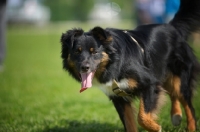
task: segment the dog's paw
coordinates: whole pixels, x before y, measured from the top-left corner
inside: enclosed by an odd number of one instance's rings
[[[175,126],[179,126],[181,123],[182,119],[182,115],[180,115],[176,114],[172,116],[172,124]]]

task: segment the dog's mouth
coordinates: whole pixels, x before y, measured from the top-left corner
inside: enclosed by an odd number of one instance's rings
[[[92,87],[92,82],[95,72],[96,71],[91,71],[93,72],[88,72],[82,73],[84,72],[80,73],[81,83],[81,88],[80,92],[82,92],[88,88]]]

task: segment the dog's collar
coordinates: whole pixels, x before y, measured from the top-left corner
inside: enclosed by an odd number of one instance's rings
[[[125,97],[126,96],[130,96],[130,94],[129,94],[125,91],[119,88],[119,86],[116,80],[114,79],[112,83],[112,89],[115,94],[119,96]]]
[[[131,38],[137,45],[141,50],[143,54],[144,52],[144,50],[140,45],[137,40],[130,35],[128,31],[124,30],[126,31],[122,31],[127,34],[131,37]]]

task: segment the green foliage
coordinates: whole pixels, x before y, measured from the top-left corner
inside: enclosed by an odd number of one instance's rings
[[[8,30],[8,35],[7,56],[5,66],[5,70],[0,75],[0,132],[78,132],[123,132],[123,127],[113,105],[103,93],[98,88],[91,88],[80,94],[79,91],[80,85],[71,78],[62,68],[62,61],[60,57],[60,44],[59,42],[61,34],[58,29],[64,29],[64,26],[51,26],[53,27],[41,28],[29,28],[25,27],[21,28],[17,27]],[[186,121],[184,116],[183,122],[180,127],[172,127],[170,120],[170,103],[166,101],[166,105],[162,108],[161,115],[159,122],[162,126],[164,132],[185,132]],[[199,106],[200,93],[195,94],[194,103],[198,124],[197,122],[198,128],[200,125],[200,104]],[[136,100],[136,110],[138,110],[138,103]],[[83,28],[87,28],[89,27],[86,23]],[[200,51],[197,51],[199,58],[200,56]],[[139,127],[140,132],[145,131]]]
[[[94,0],[44,0],[44,4],[50,7],[51,13],[51,20],[54,21],[71,20],[78,20],[83,21],[87,20],[89,12],[90,12],[93,7],[94,3]]]
[[[92,10],[94,8],[95,2],[97,3],[101,3],[103,2],[106,6],[106,3],[111,3],[113,2],[120,6],[121,12],[120,10],[119,14],[123,19],[129,19],[133,17],[134,12],[133,1],[131,0],[127,0],[126,2],[119,0],[95,0],[97,1],[93,0],[43,0],[43,3],[50,8],[51,14],[51,21],[55,21],[72,20],[77,20],[84,21],[88,20],[88,16],[89,14]]]

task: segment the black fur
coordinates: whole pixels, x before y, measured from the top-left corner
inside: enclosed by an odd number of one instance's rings
[[[175,17],[169,24],[153,24],[140,26],[133,30],[125,30],[109,28],[103,29],[100,27],[96,27],[88,32],[85,32],[81,29],[75,29],[67,31],[61,38],[62,46],[62,50],[63,66],[76,80],[80,81],[79,73],[82,72],[81,66],[82,67],[86,65],[89,67],[89,71],[95,71],[99,74],[95,78],[102,84],[114,79],[119,82],[121,80],[125,78],[130,78],[136,80],[137,84],[137,89],[130,88],[124,89],[133,96],[138,96],[143,99],[145,111],[146,113],[151,112],[158,107],[157,104],[160,92],[161,91],[160,86],[162,86],[166,79],[169,73],[179,77],[181,81],[180,94],[183,95],[183,100],[186,101],[190,108],[194,117],[195,117],[194,110],[191,101],[193,90],[193,84],[200,70],[200,66],[192,50],[186,41],[192,32],[199,31],[200,25],[200,0],[181,0],[180,8]],[[131,100],[122,101],[124,97],[117,97],[117,102],[115,96],[108,95],[113,102],[125,127],[126,131],[128,129],[125,122],[123,111],[126,103],[124,102],[130,103]],[[108,57],[105,63],[103,54],[104,52]],[[137,40],[137,42],[133,41],[132,37]],[[95,49],[91,53],[90,48]],[[98,69],[103,65],[101,70]]]

